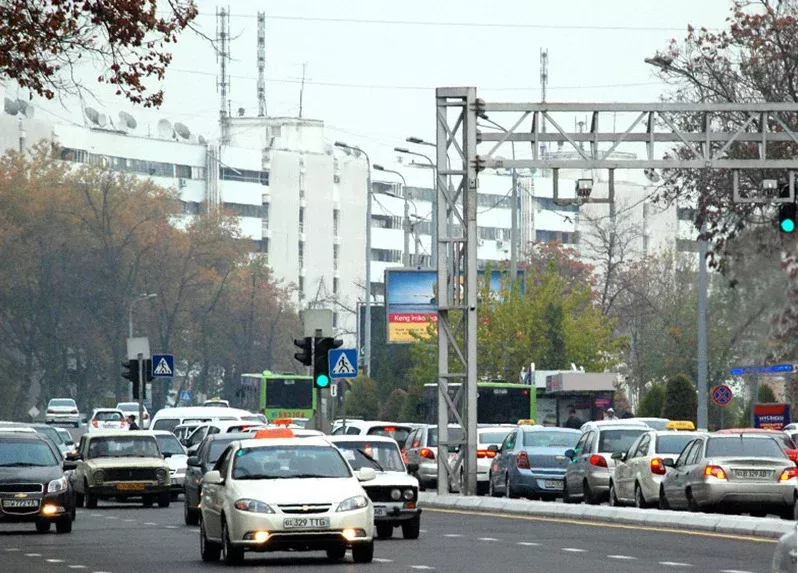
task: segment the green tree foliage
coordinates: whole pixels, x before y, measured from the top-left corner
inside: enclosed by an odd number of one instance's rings
[[[737,419],[736,427],[751,427],[752,423],[752,406],[753,402],[750,400],[746,400],[742,411]],[[774,403],[778,402],[775,394],[769,385],[760,383],[759,388],[757,403]]]
[[[378,417],[380,410],[380,405],[379,394],[376,382],[372,379],[364,377],[359,377],[351,380],[351,390],[345,394],[345,404],[347,416],[369,419],[374,419]]]
[[[644,395],[638,410],[638,415],[642,417],[661,417],[663,408],[665,402],[666,392],[665,384],[661,383],[653,383]]]
[[[697,398],[695,386],[685,374],[678,374],[667,381],[665,392],[665,398],[662,410],[662,416],[674,420],[691,420],[695,422],[697,418]]]

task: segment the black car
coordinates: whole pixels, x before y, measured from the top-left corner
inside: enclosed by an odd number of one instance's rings
[[[184,520],[187,525],[197,525],[199,521],[200,511],[199,512],[200,483],[204,475],[213,468],[222,453],[230,443],[240,440],[251,439],[255,436],[251,433],[225,433],[223,434],[213,434],[206,437],[197,448],[196,453],[188,458],[185,482],[184,501]]]
[[[37,433],[0,433],[0,522],[34,522],[39,533],[49,532],[52,523],[56,524],[57,533],[71,533],[75,510],[74,495],[69,481],[64,474],[65,469],[74,469],[74,464],[64,462],[56,449],[49,443],[49,439]]]

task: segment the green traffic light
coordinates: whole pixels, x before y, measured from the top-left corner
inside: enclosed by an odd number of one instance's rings
[[[330,383],[330,379],[327,375],[323,374],[321,374],[317,376],[315,383],[317,388],[324,388],[328,387]]]
[[[780,223],[781,231],[787,233],[791,233],[795,231],[796,225],[794,220],[789,218],[781,221]]]

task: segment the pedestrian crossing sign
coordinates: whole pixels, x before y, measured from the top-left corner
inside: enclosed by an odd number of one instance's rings
[[[358,375],[357,367],[358,361],[358,353],[357,349],[335,349],[328,352],[330,375],[331,379],[354,378]]]
[[[152,359],[152,378],[174,378],[174,355],[168,354],[153,354]]]

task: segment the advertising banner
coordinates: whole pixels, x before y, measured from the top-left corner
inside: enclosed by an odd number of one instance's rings
[[[436,302],[437,282],[437,271],[397,268],[385,270],[386,337],[387,343],[412,343],[427,337],[429,325],[433,325],[433,333],[437,322]],[[490,286],[492,292],[496,293],[500,292],[501,280],[506,271],[491,271]],[[479,271],[479,281],[483,280],[484,271]],[[518,277],[523,279],[523,272],[519,270]]]
[[[757,428],[780,431],[791,422],[790,408],[790,404],[760,404],[758,403],[754,405],[754,427]]]

